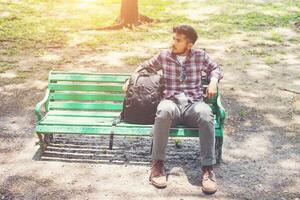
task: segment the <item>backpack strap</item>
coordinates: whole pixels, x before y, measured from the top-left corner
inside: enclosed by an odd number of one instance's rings
[[[144,70],[145,70],[149,73],[152,73],[157,74],[157,71],[154,69],[150,67],[144,67],[140,69],[136,72],[139,73]]]
[[[116,126],[118,124],[123,121],[123,117],[122,114],[123,116],[123,111],[122,111],[119,116],[116,117],[112,123],[112,126]]]

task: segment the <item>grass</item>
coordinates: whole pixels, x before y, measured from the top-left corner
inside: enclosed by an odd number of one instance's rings
[[[125,63],[129,65],[137,65],[144,61],[145,60],[149,59],[149,57],[145,58],[146,57],[131,56],[127,56],[124,60]]]
[[[182,140],[180,139],[175,139],[175,147],[177,148],[181,148],[182,144]]]
[[[270,38],[267,38],[270,40],[278,43],[282,43],[284,41],[282,37],[279,33],[275,32],[273,32]]]
[[[0,73],[3,73],[12,68],[12,64],[4,61],[0,61]]]
[[[204,22],[208,29],[200,31],[201,34],[205,36],[213,39],[218,38],[229,36],[235,33],[243,32],[266,31],[272,28],[283,27],[291,24],[296,21],[300,21],[300,13],[287,14],[282,16],[276,16],[268,15],[254,11],[243,14],[236,15],[234,14],[227,14],[227,13],[216,15],[212,15],[208,20]],[[279,39],[277,34],[277,38],[273,39]]]
[[[266,48],[258,47],[254,48],[252,48],[246,49],[243,53],[243,55],[253,55],[259,57],[264,57],[271,56],[271,55],[270,51]]]
[[[274,42],[280,44],[284,43],[284,38],[278,33],[271,30],[280,27],[293,27],[294,22],[300,21],[300,0],[295,0],[280,1],[273,3],[270,1],[263,3],[258,3],[241,0],[232,1],[228,0],[210,0],[198,2],[197,5],[205,11],[209,10],[212,7],[219,8],[215,11],[208,12],[196,12],[194,2],[188,1],[180,3],[174,0],[155,0],[151,1],[143,0],[139,0],[139,8],[140,12],[155,19],[159,19],[160,22],[151,24],[143,25],[132,30],[125,29],[117,31],[96,31],[92,32],[84,31],[85,29],[113,24],[119,13],[121,0],[82,1],[78,0],[73,0],[65,1],[61,0],[51,1],[35,0],[13,1],[6,1],[0,0],[0,43],[1,55],[6,56],[16,56],[24,54],[32,54],[38,56],[50,46],[57,46],[61,48],[67,47],[78,37],[80,40],[75,48],[81,48],[91,50],[103,49],[131,51],[141,43],[146,43],[150,44],[153,41],[169,41],[171,30],[174,25],[185,23],[193,25],[197,30],[201,39],[210,39],[225,40],[229,37],[235,34],[246,33],[257,35],[263,32],[270,31],[271,35],[263,40]],[[269,49],[261,48],[248,49],[243,54],[250,54],[263,59],[266,64],[275,64],[278,62],[274,57],[277,52],[269,52]],[[136,65],[147,58],[128,57],[124,59],[126,64],[131,65]],[[0,63],[0,73],[12,68],[13,67],[11,63],[6,64]],[[288,41],[294,43],[299,42],[299,38],[292,38]],[[70,62],[63,60],[52,64],[64,64]],[[194,12],[200,16],[194,17],[190,17],[191,12]]]
[[[243,118],[247,116],[248,114],[248,112],[244,110],[240,110],[239,114],[241,118]]]
[[[0,18],[0,41],[5,41],[11,43],[10,47],[6,51],[8,55],[12,55],[17,53],[23,50],[33,49],[37,49],[39,44],[43,46],[50,43],[63,43],[64,41],[63,33],[60,32],[57,28],[57,24],[54,18],[50,19],[42,17],[42,13],[36,9],[31,5],[29,1],[19,3],[5,3],[1,2],[0,6],[4,6],[9,14],[8,16]]]
[[[276,46],[275,47],[263,46],[263,45],[259,47],[249,47],[249,48],[242,51],[242,55],[245,56],[249,55],[252,56],[256,57],[258,59],[262,60],[265,64],[270,65],[274,65],[279,63],[278,57],[282,56],[284,53],[284,52]]]
[[[278,60],[271,56],[266,56],[264,59],[265,64],[270,65],[278,64],[280,62]]]
[[[192,20],[183,14],[177,14],[176,9],[191,9],[192,4],[188,2],[180,4],[176,4],[175,0],[166,0],[168,1],[156,0],[152,1],[140,0],[139,3],[140,12],[156,19],[161,19],[160,23],[151,25],[146,28],[138,28],[133,31],[126,31],[126,30],[106,32],[102,31],[94,35],[89,40],[82,42],[81,46],[93,48],[97,46],[110,44],[114,49],[125,43],[128,44],[138,41],[151,41],[153,38],[158,39],[167,37],[167,33],[163,34],[154,34],[153,32],[163,29],[170,29],[174,24],[187,23],[194,25],[200,33],[201,37],[214,39],[223,38],[241,31],[263,31],[275,27],[289,26],[294,21],[300,20],[300,16],[299,12],[289,12],[287,8],[299,8],[299,1],[288,1],[283,8],[281,4],[269,3],[261,4],[255,3],[249,4],[243,1],[220,1],[212,0],[205,2],[199,2],[199,6],[203,7],[224,4],[224,11],[214,14],[207,14],[208,18],[203,20]],[[61,0],[50,1],[27,0],[18,2],[1,1],[0,5],[8,14],[0,18],[0,41],[8,41],[14,44],[5,51],[8,56],[32,49],[42,48],[50,44],[56,44],[67,45],[70,39],[70,32],[82,31],[87,28],[102,26],[112,24],[118,15],[120,7],[120,0],[84,1],[71,0],[66,2]],[[269,39],[281,42],[281,40],[279,36],[275,34]],[[268,11],[274,11],[275,15],[265,14],[261,10]],[[244,9],[244,14],[239,11]]]
[[[128,56],[130,57],[126,57],[124,60],[126,64],[131,65],[136,65],[142,62],[144,60],[142,58],[134,56]]]
[[[109,44],[110,48],[117,49],[115,48],[120,48],[120,46],[128,46],[129,43],[133,44],[137,42],[149,41],[158,39],[164,36],[160,33],[152,33],[140,27],[141,28],[136,28],[136,30],[135,31],[131,31],[127,29],[125,29],[117,31],[106,31],[108,32],[103,31],[98,33],[92,37],[89,38],[85,41],[79,44],[79,46],[84,47],[96,48],[97,47],[102,45],[104,46],[108,44]]]

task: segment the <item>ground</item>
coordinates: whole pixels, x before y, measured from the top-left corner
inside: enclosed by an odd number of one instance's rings
[[[161,21],[157,23],[144,25],[131,30],[109,31],[87,31],[88,28],[111,24],[117,15],[120,5],[118,0],[88,1],[17,1],[0,0],[0,75],[0,199],[211,199],[300,199],[300,152],[299,148],[300,112],[300,33],[299,24],[300,1],[227,1],[157,0],[149,2],[140,0],[140,8],[146,15]],[[33,110],[36,103],[42,99],[47,85],[47,75],[50,70],[56,70],[98,72],[132,72],[139,63],[154,55],[164,48],[168,48],[171,40],[171,27],[180,23],[192,24],[200,34],[196,47],[205,49],[213,60],[222,65],[224,77],[220,85],[222,92],[222,101],[227,113],[222,163],[215,170],[219,186],[218,192],[210,197],[201,193],[200,186],[199,143],[194,139],[182,140],[181,148],[177,148],[173,139],[169,143],[166,167],[168,172],[168,187],[162,190],[156,189],[148,183],[150,138],[117,137],[112,151],[107,150],[108,138],[97,136],[55,136],[53,144],[45,153],[41,154],[34,131],[36,122]]]

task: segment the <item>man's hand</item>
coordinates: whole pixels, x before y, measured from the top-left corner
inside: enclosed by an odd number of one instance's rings
[[[128,78],[122,88],[125,92],[127,92],[129,83],[129,79]]]
[[[214,97],[217,93],[217,89],[218,79],[214,77],[212,77],[210,83],[207,88],[206,93],[207,98],[209,99]]]

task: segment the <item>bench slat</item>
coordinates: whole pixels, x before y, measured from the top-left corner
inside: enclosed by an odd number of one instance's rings
[[[118,111],[122,110],[123,104],[119,103],[110,104],[92,103],[88,103],[70,102],[50,102],[49,106],[50,110],[56,109],[75,110],[113,110]]]
[[[51,133],[66,134],[76,134],[95,135],[105,134],[107,135],[111,133],[111,126],[106,126],[101,127],[99,126],[95,127],[87,126],[65,126],[51,125],[53,126],[47,125],[38,125],[36,128],[36,132],[39,133],[46,133],[53,134]]]
[[[54,93],[50,93],[50,97],[48,97],[52,100],[83,100],[106,101],[123,101],[125,95],[123,94],[93,94],[75,93],[68,93],[56,92]]]
[[[106,92],[122,92],[123,94],[122,87],[124,85],[110,85],[84,84],[71,84],[53,83],[49,83],[48,88],[50,89],[48,90],[63,91],[87,91]]]
[[[117,124],[117,127],[134,128],[132,127],[141,128],[148,128],[153,126],[151,125],[135,124],[133,124],[125,122],[121,121],[123,122]],[[220,128],[219,122],[215,119],[217,118],[214,118],[214,122],[215,128]],[[186,126],[180,125],[176,126],[179,128],[186,128]],[[188,129],[193,129],[197,130],[197,128],[190,128]],[[170,128],[173,129],[175,128]]]
[[[50,125],[38,125],[36,128],[36,132],[39,133],[49,133],[70,134],[75,134],[96,135],[109,135],[111,132],[111,127],[107,127],[103,126],[104,127],[96,126],[70,126]],[[152,128],[132,128],[128,129],[123,127],[120,127],[115,129],[115,135],[140,136],[149,136],[150,130]],[[194,129],[195,130],[187,129],[180,129],[180,128],[175,130],[173,129],[170,130],[170,136],[173,137],[198,137],[198,131]],[[219,130],[220,134],[216,134],[216,136],[221,137],[222,137],[221,131],[222,130],[216,129]]]
[[[114,133],[117,135],[124,135],[122,134],[131,135],[140,135],[149,136],[151,128],[149,126],[148,128],[142,127],[130,127],[130,128],[126,126],[127,127],[117,127],[114,129]],[[189,128],[184,127],[180,128],[171,128],[170,131],[169,136],[172,137],[199,137],[199,134],[198,129],[194,128]],[[221,137],[222,135],[221,129],[216,129],[216,136]]]
[[[72,72],[67,71],[69,72],[65,71],[52,71],[50,72],[50,76],[52,75],[59,74],[63,74],[72,75],[70,74],[77,75],[97,75],[104,76],[102,75],[122,76],[126,76],[128,77],[132,74],[124,73],[102,73],[86,72],[79,72],[75,71],[77,72],[72,71],[74,72],[70,71]]]
[[[52,115],[48,115],[45,119],[40,122],[40,124],[59,125],[68,125],[66,124],[73,125],[84,126],[88,125],[92,126],[105,125],[111,125],[115,117],[109,117],[101,118],[97,117],[79,116],[62,116]],[[151,125],[131,124],[122,122],[122,123],[117,124],[117,129],[120,128],[127,128],[132,129],[136,128],[138,132],[140,128],[141,129],[145,129],[149,130],[153,127]],[[187,128],[183,126],[178,126],[179,129],[186,130],[199,130],[196,128]],[[217,121],[215,121],[215,127],[219,128]],[[173,132],[177,130],[176,128],[172,128]],[[178,131],[178,134],[181,134],[186,135],[184,134]]]
[[[111,74],[88,74],[57,74],[53,73],[55,74],[50,74],[49,80],[50,82],[59,81],[67,81],[86,82],[107,82],[120,83],[124,83],[129,76],[125,75]]]
[[[127,135],[148,135],[149,137],[151,128],[132,127],[129,128],[125,127],[116,127],[114,131],[115,134],[118,135],[123,135],[124,132]],[[169,134],[170,134],[171,137],[199,137],[198,129],[188,128],[175,128],[171,129]]]
[[[120,113],[118,112],[102,112],[104,111],[98,112],[86,111],[82,111],[60,110],[52,110],[46,115],[49,116],[72,116],[91,117],[114,118],[120,115]]]
[[[38,124],[43,125],[63,125],[67,126],[67,125],[86,126],[111,126],[114,119],[115,118],[102,118],[88,117],[84,117],[62,116],[48,116]]]

